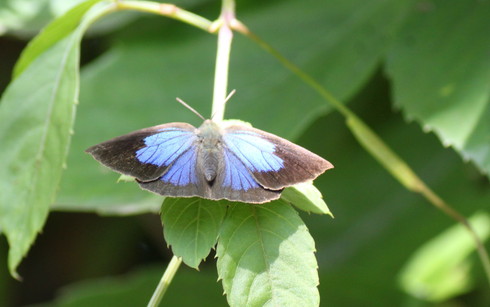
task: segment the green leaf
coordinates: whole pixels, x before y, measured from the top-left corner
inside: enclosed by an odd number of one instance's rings
[[[419,248],[417,252],[413,255],[401,273],[399,280],[404,291],[418,298],[434,302],[441,302],[466,292],[470,289],[472,281],[469,274],[472,263],[468,257],[471,253],[475,251],[475,245],[467,231],[460,225],[455,225],[431,240]],[[490,236],[490,216],[484,213],[480,213],[473,216],[470,220],[470,222],[483,242]]]
[[[387,71],[394,85],[394,99],[396,104],[402,108],[408,118],[417,120],[423,127],[425,131],[434,131],[445,146],[451,145],[465,160],[469,159],[475,162],[480,170],[488,174],[490,170],[490,59],[490,40],[487,32],[481,29],[490,29],[490,3],[486,1],[456,1],[434,0],[427,2],[414,13],[400,32],[394,45],[388,56]]]
[[[1,221],[10,244],[9,266],[13,275],[18,264],[44,223],[48,212],[49,205],[53,202],[62,171],[62,166],[68,151],[69,139],[74,117],[74,110],[78,88],[78,67],[79,51],[76,38],[77,34],[70,36],[39,57],[23,75],[10,84],[3,97],[0,110],[0,142],[5,150],[0,151],[0,158],[7,166],[0,169],[0,184],[2,192],[0,198]]]
[[[217,265],[219,274],[228,302],[232,306],[319,306],[317,265],[314,253],[315,249],[314,242],[307,229],[295,210],[281,199],[264,205],[255,205],[236,203],[230,207],[224,222],[218,243],[217,253],[218,259]]]
[[[182,258],[183,262],[192,267],[197,269],[202,260],[206,258],[216,243],[223,218],[226,212],[226,206],[227,202],[221,201],[212,201],[200,198],[172,198],[168,197],[163,201],[161,218],[164,229],[164,236],[166,241],[172,248],[173,253],[177,256]]]
[[[50,204],[54,202],[68,150],[71,136],[76,104],[78,99],[79,79],[79,55],[80,43],[85,27],[79,27],[76,31],[37,56],[21,75],[10,84],[3,95],[0,105],[0,142],[4,150],[0,151],[0,158],[5,167],[0,168],[0,222],[9,242],[10,247],[8,264],[12,275],[16,276],[16,268],[45,222]]]
[[[287,188],[282,192],[281,197],[284,200],[292,204],[298,208],[304,211],[319,214],[325,214],[333,216],[329,209],[327,205],[324,201],[321,192],[314,186],[312,182],[307,182],[299,184]]]
[[[44,28],[39,35],[29,42],[28,46],[25,48],[15,66],[13,75],[16,79],[35,59],[49,48],[74,31],[87,11],[95,4],[103,0],[88,0],[71,9],[61,17],[56,19]]]

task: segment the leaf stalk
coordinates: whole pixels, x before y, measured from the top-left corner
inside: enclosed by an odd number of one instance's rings
[[[159,307],[160,303],[179,267],[182,262],[182,259],[176,256],[173,256],[166,269],[149,302],[147,306],[150,307]]]

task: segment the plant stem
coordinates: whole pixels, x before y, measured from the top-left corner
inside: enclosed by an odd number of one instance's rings
[[[117,3],[119,9],[135,9],[143,11],[165,15],[185,22],[198,27],[206,31],[211,32],[215,31],[214,26],[219,26],[216,61],[212,111],[212,119],[219,122],[223,120],[227,93],[227,87],[229,64],[233,34],[229,23],[235,19],[235,4],[233,0],[223,0],[221,13],[217,22],[212,23],[200,17],[189,12],[184,11],[170,4],[161,4],[156,7],[154,3],[148,2],[122,1]],[[148,307],[157,307],[160,303],[165,293],[182,261],[180,257],[173,256],[153,295],[148,304]],[[161,8],[165,5],[165,9]]]
[[[212,108],[212,119],[217,122],[223,121],[225,108],[225,102],[227,94],[228,76],[231,47],[233,37],[233,33],[230,27],[230,23],[235,19],[235,5],[233,0],[223,0],[221,14],[218,23],[219,27],[217,49],[214,84]]]
[[[196,27],[208,32],[210,32],[213,23],[207,19],[198,15],[185,10],[178,7],[173,4],[167,3],[160,3],[149,1],[124,1],[115,1],[115,5],[118,10],[132,10],[156,14],[166,16],[178,20]]]
[[[147,306],[150,307],[158,307],[165,293],[169,286],[179,267],[182,261],[180,257],[173,256],[166,269],[149,302]]]

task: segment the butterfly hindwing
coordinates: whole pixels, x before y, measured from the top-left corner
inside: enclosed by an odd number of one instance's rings
[[[220,171],[213,186],[212,193],[214,199],[221,199],[223,198],[234,201],[238,201],[252,203],[262,203],[279,198],[282,190],[270,190],[261,186],[252,175],[246,164],[232,151],[225,146],[223,146]]]
[[[223,137],[224,143],[227,149],[240,159],[249,171],[251,175],[263,188],[271,190],[279,190],[292,185],[314,179],[326,170],[333,167],[331,163],[311,152],[295,144],[277,136],[254,128],[242,125],[236,125],[226,128]]]
[[[210,198],[210,187],[207,183],[203,175],[199,170],[197,166],[197,156],[199,153],[199,147],[194,144],[174,160],[168,169],[158,179],[146,182],[138,181],[139,185],[144,189],[166,196],[183,197],[191,197],[196,196]]]
[[[139,130],[104,142],[91,147],[86,150],[89,153],[97,160],[103,164],[120,173],[132,176],[141,181],[149,181],[157,179],[162,176],[179,157],[188,157],[196,139],[195,129],[192,125],[184,123],[170,123]]]

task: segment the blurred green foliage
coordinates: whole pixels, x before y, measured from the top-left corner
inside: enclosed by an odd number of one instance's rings
[[[365,120],[435,191],[466,216],[490,209],[490,183],[481,172],[489,170],[489,100],[490,68],[488,55],[490,40],[483,29],[488,28],[489,1],[363,1],[359,0],[291,1],[250,1],[237,3],[238,17],[253,30],[316,78]],[[311,90],[250,41],[236,35],[232,51],[230,86],[238,92],[228,104],[227,117],[249,121],[256,127],[291,139],[331,161],[336,167],[315,181],[336,219],[301,213],[315,241],[319,267],[321,304],[337,306],[393,306],[430,304],[405,292],[398,282],[403,269],[422,247],[455,224],[420,197],[405,190],[354,140],[342,119]],[[173,100],[179,96],[205,115],[210,111],[216,38],[175,21],[133,13],[122,23],[112,24],[110,32],[86,41],[81,54],[94,54],[93,48],[104,51],[83,68],[75,131],[58,198],[51,208],[56,211],[83,212],[123,215],[158,211],[161,200],[130,183],[115,183],[118,176],[102,168],[82,151],[90,145],[141,128],[172,121],[183,121],[198,125],[200,120]],[[147,302],[170,256],[165,246],[156,214],[116,218],[56,213],[20,270],[25,282],[13,282],[2,265],[0,277],[0,301],[12,306],[53,301],[49,306],[139,305]],[[226,304],[211,255],[199,273],[182,267],[164,299],[165,304],[185,306]],[[448,291],[441,304],[467,306],[488,306],[490,302],[488,287],[477,258],[472,253],[464,259],[471,268],[464,272],[469,285],[462,291]],[[46,10],[38,8],[30,15],[12,13],[12,0],[0,3],[0,26],[9,31],[27,28]],[[176,1],[184,8],[214,19],[220,11],[217,1]],[[424,129],[436,131],[438,137],[424,133],[418,124],[406,120],[414,117]],[[7,243],[0,238],[0,254],[7,256]],[[0,50],[10,47],[11,39],[0,39]],[[476,166],[463,162],[458,153],[476,162]],[[15,61],[15,57],[2,57],[0,62]],[[456,150],[442,147],[441,143],[455,146]],[[41,4],[23,0],[34,8]],[[401,113],[393,109],[393,105],[401,107]],[[44,1],[53,5],[59,1]],[[426,261],[433,261],[433,254]]]

